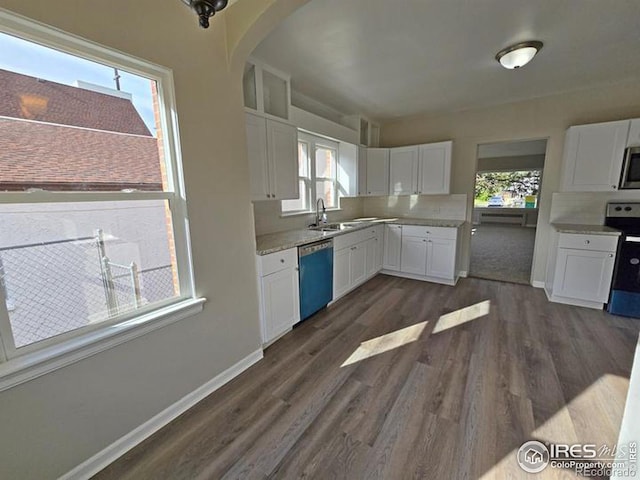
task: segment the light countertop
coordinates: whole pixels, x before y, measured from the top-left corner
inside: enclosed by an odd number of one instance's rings
[[[552,225],[559,233],[582,234],[601,235],[620,236],[622,232],[613,228],[601,225],[570,224],[562,223],[552,223]]]
[[[324,232],[307,229],[301,229],[275,233],[271,234],[261,235],[256,238],[256,247],[258,255],[265,255],[311,243],[321,240],[335,237],[379,224],[394,224],[439,227],[457,228],[463,225],[465,221],[459,220],[433,219],[401,218],[374,218],[372,217],[334,223],[347,223],[351,224],[355,223],[357,224],[339,231]]]

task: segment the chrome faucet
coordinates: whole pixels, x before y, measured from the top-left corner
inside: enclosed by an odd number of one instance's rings
[[[326,224],[327,220],[326,215],[326,210],[325,206],[324,201],[322,198],[318,198],[316,204],[316,211],[315,222],[316,226],[320,226],[321,222]],[[322,216],[320,213],[320,204],[322,204]]]

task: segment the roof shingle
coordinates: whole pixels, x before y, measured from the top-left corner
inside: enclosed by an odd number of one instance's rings
[[[107,131],[147,136],[152,136],[143,120],[130,100],[85,89],[65,85],[0,69],[0,116],[58,124],[75,126]]]

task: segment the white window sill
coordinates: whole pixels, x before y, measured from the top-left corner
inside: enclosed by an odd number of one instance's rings
[[[201,298],[185,300],[126,321],[97,330],[42,349],[35,352],[16,357],[0,364],[0,392],[21,384],[38,377],[119,345],[202,311],[206,298]]]
[[[317,214],[316,213],[315,211],[304,211],[300,212],[288,212],[290,213],[285,212],[281,213],[280,217],[282,218],[298,216],[313,215]],[[340,208],[330,208],[332,209],[327,208],[326,211],[328,213],[333,212],[337,212],[343,210]]]

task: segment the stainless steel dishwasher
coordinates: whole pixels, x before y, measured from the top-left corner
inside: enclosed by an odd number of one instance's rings
[[[330,239],[298,247],[299,264],[300,318],[304,320],[326,306],[333,299],[333,240]]]

